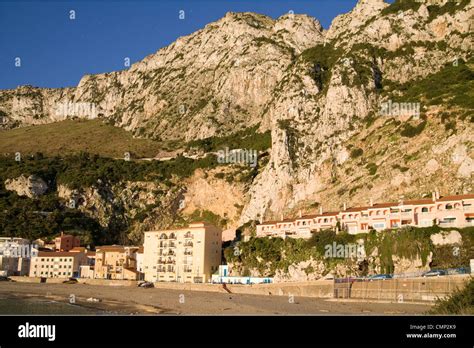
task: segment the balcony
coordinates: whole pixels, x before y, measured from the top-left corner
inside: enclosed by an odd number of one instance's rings
[[[189,241],[188,241],[184,243],[184,246],[187,247],[192,247],[193,246],[193,242]]]
[[[170,248],[170,250],[163,252],[163,256],[174,256],[177,254],[172,250]]]
[[[189,232],[187,232],[184,237],[187,239],[191,239],[194,238],[193,234]]]
[[[187,255],[192,256],[193,254],[194,253],[190,250],[186,250],[185,252],[184,250],[184,255]]]

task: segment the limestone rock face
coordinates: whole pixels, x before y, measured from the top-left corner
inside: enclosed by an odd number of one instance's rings
[[[427,261],[424,265],[421,258],[417,257],[410,259],[396,256],[396,255],[392,256],[393,261],[394,265],[394,274],[408,274],[412,273],[421,274],[422,272],[430,270],[430,266],[429,265],[432,259],[432,252],[428,257]]]
[[[25,196],[31,198],[36,198],[44,194],[48,190],[48,186],[46,182],[42,178],[35,175],[26,176],[22,175],[15,179],[7,179],[4,184],[6,189],[10,191],[14,191],[20,196]]]
[[[462,243],[462,238],[461,234],[457,231],[453,230],[448,232],[443,232],[431,235],[430,238],[433,244],[437,246],[445,245],[460,244]]]
[[[131,132],[137,137],[145,137],[182,144],[190,140],[228,135],[244,128],[259,125],[259,131],[271,130],[272,140],[270,159],[241,196],[228,195],[221,207],[243,206],[241,210],[229,209],[237,227],[251,220],[264,220],[292,214],[298,210],[309,211],[317,203],[326,210],[339,209],[342,204],[366,204],[371,199],[378,201],[418,198],[438,188],[443,194],[471,192],[473,167],[473,125],[468,119],[460,120],[455,132],[448,132],[441,120],[444,110],[431,105],[427,100],[406,100],[420,103],[426,123],[422,133],[413,137],[400,136],[405,120],[380,115],[380,104],[387,101],[384,87],[423,79],[459,59],[467,60],[473,52],[472,20],[474,8],[473,2],[460,2],[453,11],[441,11],[434,15],[427,4],[416,3],[406,9],[396,11],[382,0],[360,0],[352,11],[335,18],[326,32],[317,20],[305,15],[289,14],[276,19],[252,13],[232,13],[190,35],[181,38],[122,71],[84,76],[76,88],[46,89],[23,86],[13,90],[0,91],[0,115],[8,120],[0,126],[9,128],[55,122],[68,117],[97,117]],[[192,185],[185,199],[193,199],[200,206],[199,200],[210,202]],[[364,151],[360,157],[350,155],[357,148]],[[234,186],[239,193],[244,191],[236,182]],[[385,51],[382,57],[372,52]],[[228,187],[220,187],[229,192],[235,192]]]
[[[207,137],[216,134],[224,134],[259,123],[255,115],[260,114],[265,104],[271,99],[273,90],[297,54],[323,40],[323,29],[319,22],[307,15],[285,15],[276,20],[266,16],[249,13],[228,13],[225,17],[188,36],[184,37],[133,65],[128,70],[102,74],[84,76],[76,88],[60,89],[41,89],[28,86],[1,92],[0,110],[4,109],[9,119],[9,126],[47,123],[70,117],[94,117],[105,118],[114,124],[132,132],[136,135],[168,140],[173,139],[188,140]],[[69,103],[82,104],[74,108],[59,108]]]

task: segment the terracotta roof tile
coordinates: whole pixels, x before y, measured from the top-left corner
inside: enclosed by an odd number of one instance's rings
[[[474,199],[474,194],[468,194],[464,195],[455,195],[440,197],[441,198],[436,200],[438,201],[451,201],[467,199]]]
[[[39,251],[38,253],[38,257],[74,257],[82,253],[78,252],[55,252]]]

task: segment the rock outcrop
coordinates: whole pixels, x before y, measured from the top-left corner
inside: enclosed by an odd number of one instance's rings
[[[48,186],[46,182],[42,178],[35,175],[26,176],[22,174],[20,177],[13,179],[7,179],[4,184],[6,189],[10,191],[14,191],[20,196],[25,196],[31,198],[36,198],[42,195],[48,191]]]

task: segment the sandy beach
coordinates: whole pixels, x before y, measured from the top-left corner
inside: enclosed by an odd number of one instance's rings
[[[71,306],[78,308],[77,314],[117,314],[206,315],[210,314],[219,315],[336,315],[342,314],[359,315],[385,315],[422,314],[430,308],[432,304],[379,302],[375,301],[341,300],[303,297],[273,296],[240,294],[155,288],[145,289],[145,288],[80,284],[48,284],[9,282],[0,282],[0,300],[7,301],[23,300],[53,301],[60,304],[70,304],[71,294],[76,302]],[[0,314],[21,314],[11,312],[5,306],[0,308]],[[99,302],[86,301],[91,298],[99,300]],[[63,314],[62,310],[57,313],[52,312],[47,314]]]

